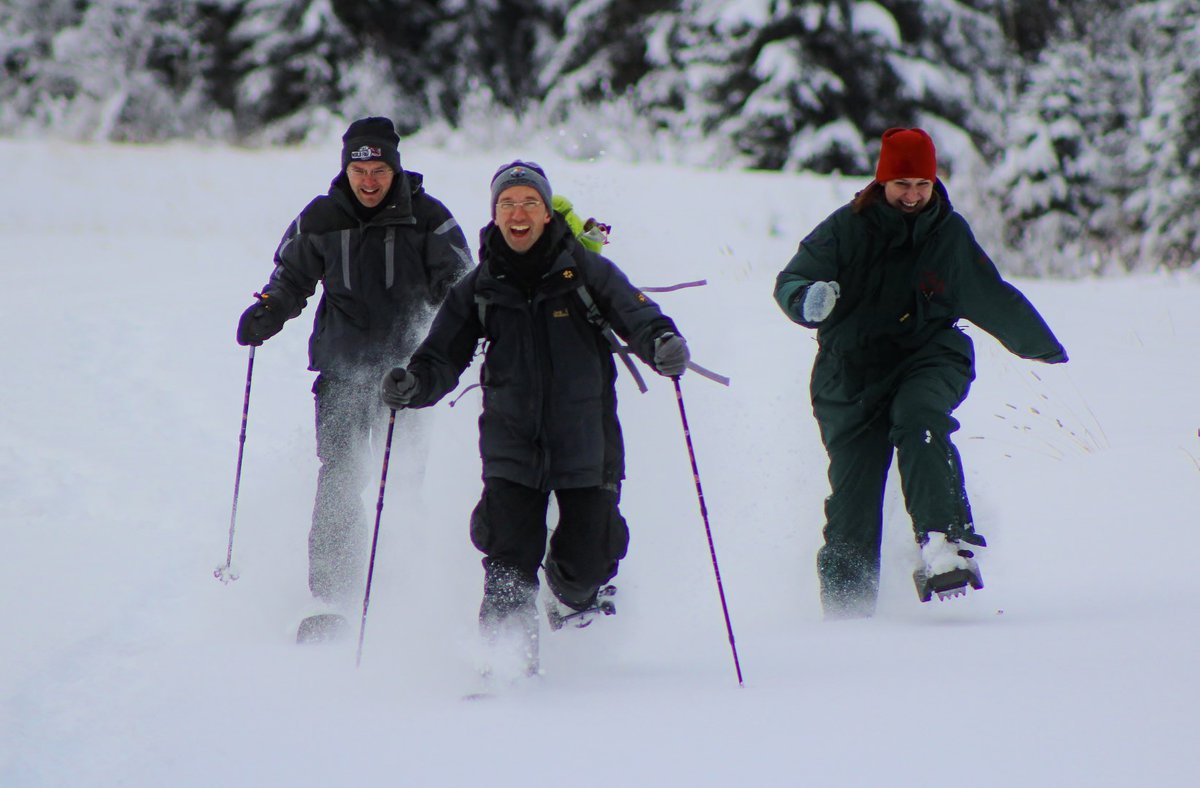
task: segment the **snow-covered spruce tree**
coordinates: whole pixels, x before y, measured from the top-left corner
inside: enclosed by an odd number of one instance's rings
[[[1196,0],[1163,1],[1126,8],[1120,1],[1093,5],[1084,13],[1065,15],[1063,29],[1028,70],[1006,135],[1003,155],[989,186],[1001,207],[1007,243],[1016,254],[1014,267],[1027,274],[1081,275],[1116,270],[1142,270],[1164,265],[1187,265],[1195,260],[1196,229],[1188,208],[1195,196],[1194,178],[1195,164],[1191,147],[1175,147],[1189,122],[1196,126],[1196,59],[1189,59],[1181,25],[1194,32]]]
[[[567,0],[552,0],[549,4],[560,14],[553,38],[539,68],[538,85],[551,119],[564,119],[578,104],[607,102],[623,95],[657,65],[649,58],[648,43],[655,24],[661,14],[675,10],[678,0],[592,0],[580,3]]]
[[[446,74],[457,64],[457,49],[450,46],[434,47],[433,42],[446,26],[446,14],[436,2],[414,3],[403,0],[377,0],[368,4],[351,0],[333,0],[332,7],[340,25],[330,27],[329,32],[339,31],[353,40],[355,52],[340,63],[335,93],[340,97],[337,104],[328,106],[346,119],[385,114],[393,119],[402,135],[413,133],[441,115],[434,86],[443,84]]]
[[[1133,128],[1126,164],[1129,182],[1135,187],[1123,204],[1136,230],[1136,247],[1125,250],[1125,257],[1141,269],[1193,267],[1200,263],[1200,171],[1200,0],[1160,0],[1131,7],[1126,15],[1126,27],[1132,38],[1132,47],[1142,55],[1143,110]]]
[[[855,16],[856,4],[839,0],[785,3],[761,1],[729,6],[689,1],[678,30],[668,40],[671,60],[679,69],[677,92],[685,101],[675,127],[699,120],[704,134],[724,144],[728,161],[766,169],[809,169],[821,172],[866,172],[871,161],[868,140],[889,126],[912,118],[911,106],[901,109],[900,82],[886,60],[894,42],[895,22],[876,5],[869,16]]]
[[[204,76],[214,54],[199,31],[203,26],[195,4],[178,0],[94,0],[89,3],[45,2],[7,3],[0,21],[4,41],[6,77],[1,94],[0,128],[8,131],[53,128],[58,135],[70,138],[144,141],[221,134],[226,119],[212,112]]]
[[[627,73],[649,68],[636,83],[612,78],[620,72],[612,57],[588,55],[585,15],[607,22],[624,6],[598,0],[579,5],[572,17],[578,22],[547,71],[551,100],[564,107],[621,96],[635,105],[639,113],[687,144],[704,144],[715,151],[717,161],[770,169],[806,169],[822,172],[869,172],[880,133],[889,126],[932,122],[959,131],[967,141],[991,141],[1003,103],[1005,71],[1013,57],[997,18],[956,0],[882,0],[873,3],[850,0],[748,0],[733,5],[692,0],[658,6],[637,18],[639,35],[645,35],[645,45],[620,63]]]
[[[226,76],[230,83],[223,96],[236,120],[236,134],[241,138],[278,142],[296,142],[324,125],[327,111],[336,111],[343,97],[340,83],[345,67],[361,54],[359,43],[336,15],[330,0],[224,0],[236,13],[228,34],[229,67]]]
[[[0,61],[3,65],[3,77],[0,81],[0,132],[9,133],[25,128],[51,128],[57,119],[58,110],[74,87],[70,77],[57,68],[51,57],[54,36],[58,31],[78,24],[84,12],[71,0],[12,0],[0,5]]]
[[[440,116],[456,126],[463,121],[463,108],[483,95],[500,110],[519,114],[542,95],[538,82],[539,64],[546,60],[561,19],[560,0],[444,0],[435,4],[441,21],[433,29],[425,45],[432,61],[446,60],[438,69],[425,68],[426,90],[432,98]]]

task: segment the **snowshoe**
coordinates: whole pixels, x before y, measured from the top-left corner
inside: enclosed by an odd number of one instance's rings
[[[306,617],[301,621],[297,631],[296,642],[302,644],[330,641],[339,638],[348,627],[348,620],[340,614],[334,613],[321,613]]]
[[[575,610],[560,602],[552,593],[547,595],[546,609],[548,621],[551,629],[555,631],[559,630],[566,626],[577,628],[583,628],[588,626],[598,617],[602,615],[612,615],[616,613],[616,609],[612,599],[618,589],[613,585],[607,585],[598,589],[595,599],[591,605],[579,610]]]
[[[976,590],[983,589],[983,582],[973,551],[956,539],[949,539],[941,532],[930,532],[921,549],[923,566],[914,571],[913,578],[921,603],[930,601],[935,594],[941,600],[966,595],[968,586]]]

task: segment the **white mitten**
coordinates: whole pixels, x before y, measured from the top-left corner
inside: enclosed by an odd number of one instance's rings
[[[832,311],[840,294],[840,287],[837,282],[816,281],[809,285],[803,301],[802,312],[804,320],[811,323],[818,323],[827,318]]]

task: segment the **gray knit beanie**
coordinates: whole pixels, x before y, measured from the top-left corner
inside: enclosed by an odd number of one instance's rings
[[[544,171],[535,163],[518,160],[511,163],[504,165],[497,170],[491,182],[491,216],[495,219],[496,204],[501,193],[507,189],[516,186],[528,186],[536,190],[542,198],[548,211],[552,209],[552,190]]]

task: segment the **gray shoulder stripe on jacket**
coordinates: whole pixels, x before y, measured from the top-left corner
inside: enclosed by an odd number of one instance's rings
[[[469,250],[464,247],[460,247],[456,245],[451,245],[453,249],[466,266],[470,267],[473,262]]]
[[[444,223],[434,230],[434,234],[439,235],[446,233],[458,226],[456,219],[451,217],[444,222]]]

